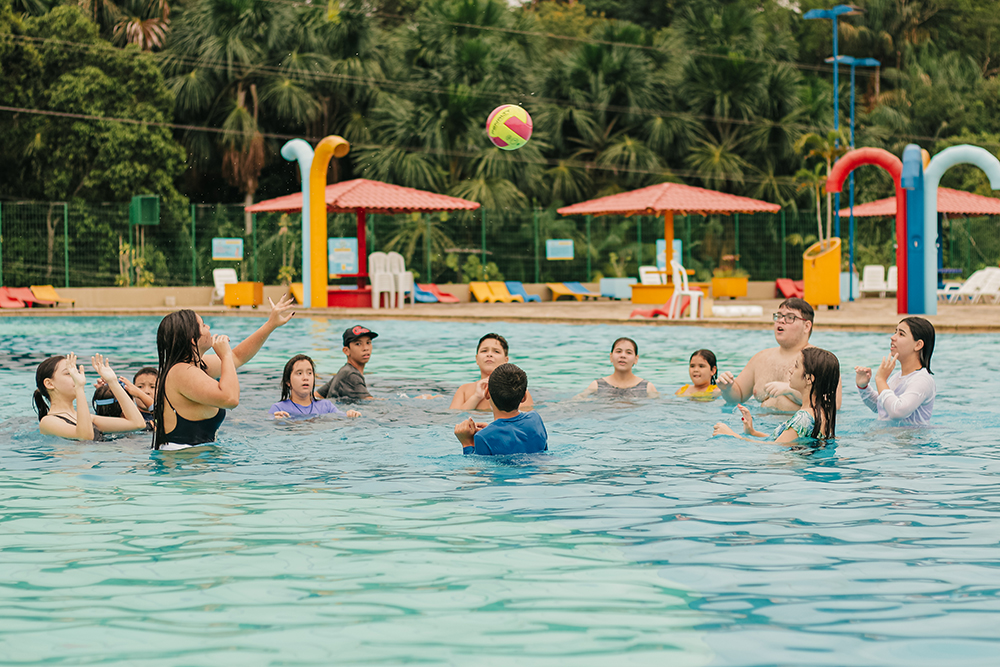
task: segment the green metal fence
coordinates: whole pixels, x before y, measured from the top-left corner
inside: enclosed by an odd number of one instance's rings
[[[246,216],[242,205],[162,203],[159,224],[141,227],[129,225],[129,203],[6,202],[0,202],[0,285],[52,284],[61,286],[160,285],[211,285],[213,268],[234,267],[242,279],[275,283],[301,280],[301,218],[299,214],[261,214]],[[367,217],[368,250],[399,251],[420,281],[453,282],[488,279],[533,282],[577,280],[592,281],[605,276],[637,276],[639,266],[656,264],[656,241],[663,238],[663,219],[655,216],[560,216],[553,209],[482,210],[429,214],[371,215]],[[801,252],[817,238],[814,211],[730,216],[675,216],[673,233],[683,244],[682,262],[700,281],[709,278],[727,254],[739,257],[735,264],[754,280],[801,279]],[[942,221],[943,263],[967,276],[979,268],[1000,264],[1000,217],[976,217]],[[891,219],[861,218],[856,221],[856,265],[895,263],[894,223]],[[243,238],[243,261],[215,261],[212,256],[212,238]],[[356,235],[354,214],[331,214],[328,218],[329,237]],[[547,259],[546,240],[572,239],[573,259]]]

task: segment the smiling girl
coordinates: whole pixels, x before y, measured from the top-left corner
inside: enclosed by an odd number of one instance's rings
[[[930,363],[935,341],[935,331],[931,322],[919,317],[907,317],[900,322],[890,340],[890,355],[883,359],[875,374],[876,389],[871,388],[872,368],[856,366],[856,382],[864,402],[873,412],[877,412],[879,420],[896,420],[909,425],[929,425],[936,393],[936,386],[931,374]],[[898,371],[894,369],[898,360],[900,367]]]
[[[689,376],[692,383],[683,385],[676,393],[677,396],[689,397],[698,400],[710,400],[720,396],[721,390],[715,385],[718,374],[716,357],[712,351],[705,349],[694,351],[689,360]]]
[[[580,394],[575,398],[584,398],[595,395],[601,398],[642,397],[658,397],[658,392],[652,384],[632,372],[639,358],[637,345],[635,341],[629,338],[621,337],[614,341],[610,355],[610,360],[614,369],[612,374],[594,381]]]
[[[495,333],[488,333],[481,338],[477,347],[476,362],[479,368],[481,376],[479,380],[461,385],[454,396],[449,409],[468,410],[491,410],[489,402],[485,397],[488,387],[489,378],[494,369],[500,365],[508,363],[508,343],[504,337]],[[533,406],[533,401],[530,392],[526,392],[524,400],[520,406],[520,410],[530,410]]]
[[[345,413],[339,409],[328,399],[314,399],[315,379],[315,364],[308,355],[299,354],[292,357],[285,365],[281,385],[281,401],[270,406],[270,412],[275,419],[306,418],[326,414],[344,415]],[[354,410],[347,410],[346,417],[361,417],[360,413]]]
[[[756,438],[765,438],[782,444],[792,443],[801,439],[829,439],[835,437],[837,389],[840,385],[840,370],[838,357],[827,351],[813,346],[803,350],[794,365],[789,378],[789,385],[804,397],[802,408],[789,419],[780,425],[769,435],[753,428],[753,418],[749,410],[743,405],[737,406],[741,412],[745,433]],[[751,440],[735,433],[729,426],[720,422],[715,425],[713,435],[726,435]]]

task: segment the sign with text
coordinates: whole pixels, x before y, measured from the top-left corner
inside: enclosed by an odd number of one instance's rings
[[[570,260],[574,259],[574,243],[572,239],[550,239],[546,241],[546,259],[551,260]]]
[[[212,239],[212,257],[213,261],[243,261],[243,256],[244,246],[243,239],[239,238],[223,238],[217,237]]]
[[[328,270],[331,278],[338,275],[346,275],[357,274],[359,270],[358,263],[358,245],[357,238],[351,237],[330,237],[328,241]]]

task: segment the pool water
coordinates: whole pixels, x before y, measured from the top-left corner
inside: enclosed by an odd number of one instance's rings
[[[739,370],[753,352],[773,344],[772,333],[694,328],[380,322],[368,382],[380,400],[363,404],[364,417],[276,425],[265,412],[278,398],[282,364],[294,353],[308,353],[327,377],[343,364],[339,335],[351,321],[296,319],[273,335],[259,355],[240,371],[242,400],[221,429],[218,448],[195,454],[153,453],[146,434],[104,443],[77,443],[41,437],[29,406],[36,363],[47,354],[105,352],[122,375],[155,361],[155,318],[0,318],[0,663],[22,665],[297,665],[426,663],[564,665],[997,665],[1000,649],[1000,440],[994,379],[1000,367],[1000,336],[941,335],[934,356],[938,395],[931,429],[890,428],[873,420],[846,374],[836,443],[797,449],[709,436],[717,420],[738,428],[739,418],[719,402],[699,404],[668,395],[687,380],[686,357],[699,346],[715,350],[723,369]],[[513,361],[524,368],[549,433],[550,453],[513,459],[465,458],[451,431],[461,414],[446,409],[457,384],[477,378],[473,352],[479,336],[496,329],[509,338]],[[610,369],[607,352],[616,335],[634,336],[640,347],[638,373],[661,388],[664,399],[610,403],[567,400]],[[838,354],[843,369],[876,364],[888,348],[888,334],[823,333],[821,319],[813,342]],[[261,320],[209,318],[214,331],[242,339]],[[780,417],[763,415],[757,428],[772,429]]]

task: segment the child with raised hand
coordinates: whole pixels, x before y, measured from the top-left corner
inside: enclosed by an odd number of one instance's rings
[[[688,371],[691,383],[683,385],[676,393],[677,396],[687,397],[697,400],[711,400],[721,396],[721,390],[715,385],[718,375],[717,360],[715,355],[712,351],[705,349],[695,350],[689,359]]]
[[[275,419],[306,418],[326,414],[345,415],[328,399],[316,399],[314,395],[315,387],[315,365],[312,359],[306,355],[300,354],[292,357],[286,364],[284,368],[281,387],[281,401],[272,405],[269,411]],[[360,417],[361,413],[354,410],[347,410],[346,417]]]
[[[145,421],[147,430],[153,430],[153,417],[152,408],[154,401],[158,373],[155,367],[143,367],[135,374],[131,383],[125,377],[119,376],[117,381],[134,401]],[[112,393],[110,387],[102,378],[95,383],[95,390],[92,401],[95,415],[113,417],[121,417],[123,413]]]
[[[104,433],[136,431],[145,428],[145,422],[135,404],[118,382],[116,374],[100,353],[92,358],[92,366],[108,387],[113,397],[121,407],[123,417],[109,417],[91,414],[85,395],[86,380],[82,366],[78,366],[76,354],[71,354],[64,356],[54,356],[42,362],[36,370],[36,388],[33,399],[39,419],[39,429],[42,434],[77,440],[102,440]]]
[[[840,384],[840,371],[838,358],[828,351],[809,346],[802,351],[790,374],[789,385],[804,397],[802,408],[769,435],[753,428],[753,416],[743,404],[737,406],[742,415],[745,433],[756,438],[763,438],[787,445],[801,439],[829,439],[835,437],[837,391]],[[752,440],[737,434],[727,425],[720,422],[715,425],[713,435],[728,435],[747,440]]]
[[[513,364],[505,363],[496,367],[489,376],[486,394],[494,415],[494,420],[491,424],[478,423],[471,417],[455,426],[454,433],[463,446],[463,454],[504,455],[523,453],[533,453],[547,450],[547,433],[540,417],[535,411],[523,412],[519,410],[527,390],[527,377],[523,370]]]
[[[935,341],[935,329],[928,320],[918,317],[908,317],[900,321],[890,340],[890,356],[884,357],[875,374],[876,391],[871,388],[872,368],[859,366],[855,367],[857,387],[866,406],[878,415],[878,420],[896,420],[909,425],[929,425],[936,393],[936,386],[931,374],[930,363]],[[898,360],[900,366],[899,370],[894,370]]]

